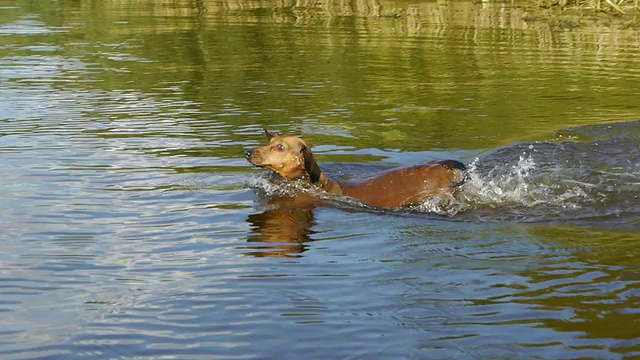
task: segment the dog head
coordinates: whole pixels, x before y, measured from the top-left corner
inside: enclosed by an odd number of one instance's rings
[[[267,168],[290,180],[295,180],[304,178],[308,176],[311,182],[317,182],[320,176],[320,171],[314,159],[309,145],[303,139],[292,136],[283,136],[282,135],[269,133],[265,128],[265,132],[270,144],[253,149],[245,151],[245,157],[253,166]]]

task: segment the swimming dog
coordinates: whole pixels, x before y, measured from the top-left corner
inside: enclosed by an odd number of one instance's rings
[[[290,180],[306,179],[312,184],[319,186],[327,192],[354,198],[366,204],[377,207],[390,208],[419,205],[429,199],[440,196],[453,195],[464,182],[466,177],[466,166],[460,162],[454,160],[434,161],[409,167],[395,168],[364,179],[345,182],[336,182],[327,178],[315,160],[309,144],[301,138],[293,136],[284,136],[270,133],[265,129],[265,133],[269,141],[267,145],[245,151],[245,157],[253,166],[270,169],[284,178]]]

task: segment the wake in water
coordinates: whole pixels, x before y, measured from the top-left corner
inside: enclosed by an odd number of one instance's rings
[[[470,164],[467,181],[455,198],[434,198],[408,211],[417,212],[449,216],[471,220],[513,220],[530,222],[563,221],[603,221],[620,225],[638,226],[640,215],[640,154],[637,140],[640,136],[640,123],[591,126],[569,129],[558,133],[556,141],[516,145],[499,149],[482,158],[477,158]],[[274,177],[262,177],[255,178],[251,185],[265,196],[292,196],[298,192],[303,191],[322,198],[345,203],[354,206],[366,206],[352,199],[327,194],[301,181],[295,182],[280,181]],[[338,165],[333,164],[328,167],[330,176],[344,171],[334,170]]]
[[[460,209],[468,216],[492,219],[512,219],[526,221],[570,221],[582,220],[611,222],[618,224],[637,225],[640,209],[638,198],[640,194],[640,155],[637,142],[640,134],[640,123],[611,124],[567,129],[557,134],[557,142],[543,142],[531,144],[520,144],[500,149],[481,159],[475,161],[471,164],[470,179],[463,192]]]
[[[450,216],[462,211],[466,212],[475,211],[477,215],[483,215],[488,217],[534,221],[556,218],[576,211],[590,205],[594,205],[599,195],[595,185],[580,180],[572,170],[560,166],[547,163],[537,162],[532,154],[526,152],[518,155],[515,165],[487,167],[483,160],[477,159],[470,165],[469,180],[465,187],[459,200],[460,203],[455,213],[448,212]],[[531,152],[536,151],[534,145],[530,145]],[[574,214],[569,217],[578,215]]]

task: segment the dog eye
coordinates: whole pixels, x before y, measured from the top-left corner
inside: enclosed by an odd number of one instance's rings
[[[278,144],[275,146],[276,150],[280,151],[284,151],[285,150],[285,146],[282,144]]]

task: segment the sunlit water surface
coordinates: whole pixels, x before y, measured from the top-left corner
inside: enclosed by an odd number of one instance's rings
[[[485,4],[411,4],[346,2],[322,7],[284,2],[141,2],[113,1],[53,2],[0,0],[0,357],[6,359],[141,358],[174,359],[317,358],[546,358],[620,358],[640,356],[640,153],[637,142],[640,137],[640,38],[637,32],[587,26],[569,31],[527,20],[520,10]],[[242,150],[263,143],[262,127],[309,139],[326,174],[339,180],[365,176],[389,167],[450,158],[469,163],[469,177],[458,198],[445,206],[435,200],[410,209],[381,210],[320,192],[298,183],[286,183],[246,164]],[[300,206],[288,196],[306,190],[323,199],[314,206]]]

